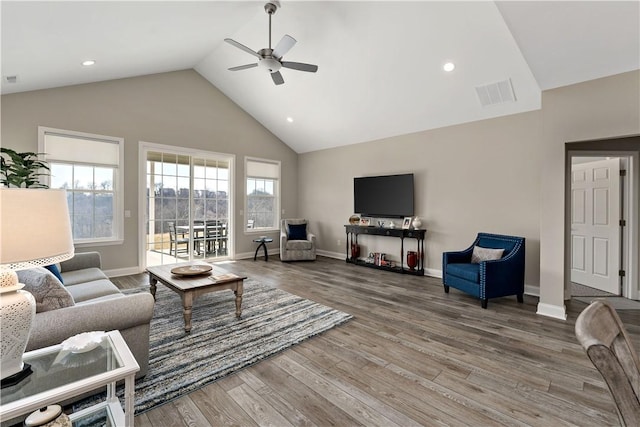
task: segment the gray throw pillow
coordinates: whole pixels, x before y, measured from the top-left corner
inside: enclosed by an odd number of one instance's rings
[[[22,270],[16,271],[20,282],[26,286],[22,289],[31,293],[34,297],[36,301],[36,312],[43,312],[71,306],[75,304],[72,296],[58,279],[49,271],[41,266],[33,269]]]
[[[471,259],[471,263],[479,263],[483,261],[497,260],[502,258],[503,253],[505,249],[496,249],[486,248],[475,246],[474,247]]]

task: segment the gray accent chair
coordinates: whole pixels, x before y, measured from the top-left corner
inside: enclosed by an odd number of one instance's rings
[[[581,344],[586,351],[589,358],[605,380],[616,407],[619,419],[622,426],[640,426],[640,363],[632,342],[614,308],[607,302],[603,300],[595,300],[578,316],[575,326],[575,334]]]
[[[280,257],[281,261],[307,261],[316,259],[316,236],[309,231],[309,225],[307,219],[281,219],[280,246]],[[289,225],[301,225],[306,223],[306,235],[304,240],[300,239],[290,239],[290,234]]]
[[[125,295],[111,282],[101,269],[101,258],[98,252],[76,253],[72,259],[60,263],[60,272],[63,279],[63,285],[73,298],[75,305],[37,313],[34,320],[32,330],[26,350],[34,350],[60,343],[70,337],[85,332],[119,330],[140,366],[137,378],[143,377],[148,372],[150,323],[154,310],[154,300],[149,292]]]

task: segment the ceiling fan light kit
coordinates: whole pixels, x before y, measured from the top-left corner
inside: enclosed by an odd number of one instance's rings
[[[230,38],[225,39],[226,42],[258,58],[258,62],[229,68],[230,71],[238,71],[256,67],[262,68],[268,71],[271,75],[274,84],[279,85],[283,84],[284,80],[279,70],[283,67],[299,71],[311,72],[315,73],[318,69],[318,65],[294,62],[282,61],[283,56],[294,46],[297,41],[292,37],[285,34],[273,50],[271,47],[271,17],[277,10],[280,5],[276,0],[265,4],[264,8],[269,17],[269,47],[260,50],[256,52],[244,45]]]

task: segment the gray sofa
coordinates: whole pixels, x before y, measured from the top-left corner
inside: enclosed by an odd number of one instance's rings
[[[35,297],[37,304],[37,312],[27,347],[27,351],[57,344],[72,336],[85,332],[119,330],[140,366],[137,378],[144,376],[148,371],[150,322],[154,311],[154,300],[150,293],[140,293],[125,295],[111,282],[101,269],[101,261],[100,254],[96,252],[77,253],[71,260],[60,263],[59,269],[63,282],[63,287],[52,291],[43,296],[33,291],[34,282],[38,276],[46,275],[46,281],[54,286],[60,283],[51,272],[43,268],[28,270],[18,272],[21,283],[25,283],[25,290],[31,290]],[[64,301],[67,291],[73,299]],[[34,286],[41,286],[42,281]]]

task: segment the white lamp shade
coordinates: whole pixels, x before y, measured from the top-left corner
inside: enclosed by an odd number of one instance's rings
[[[0,188],[0,268],[17,270],[48,265],[69,259],[74,256],[74,249],[66,195],[66,190],[52,189]]]

